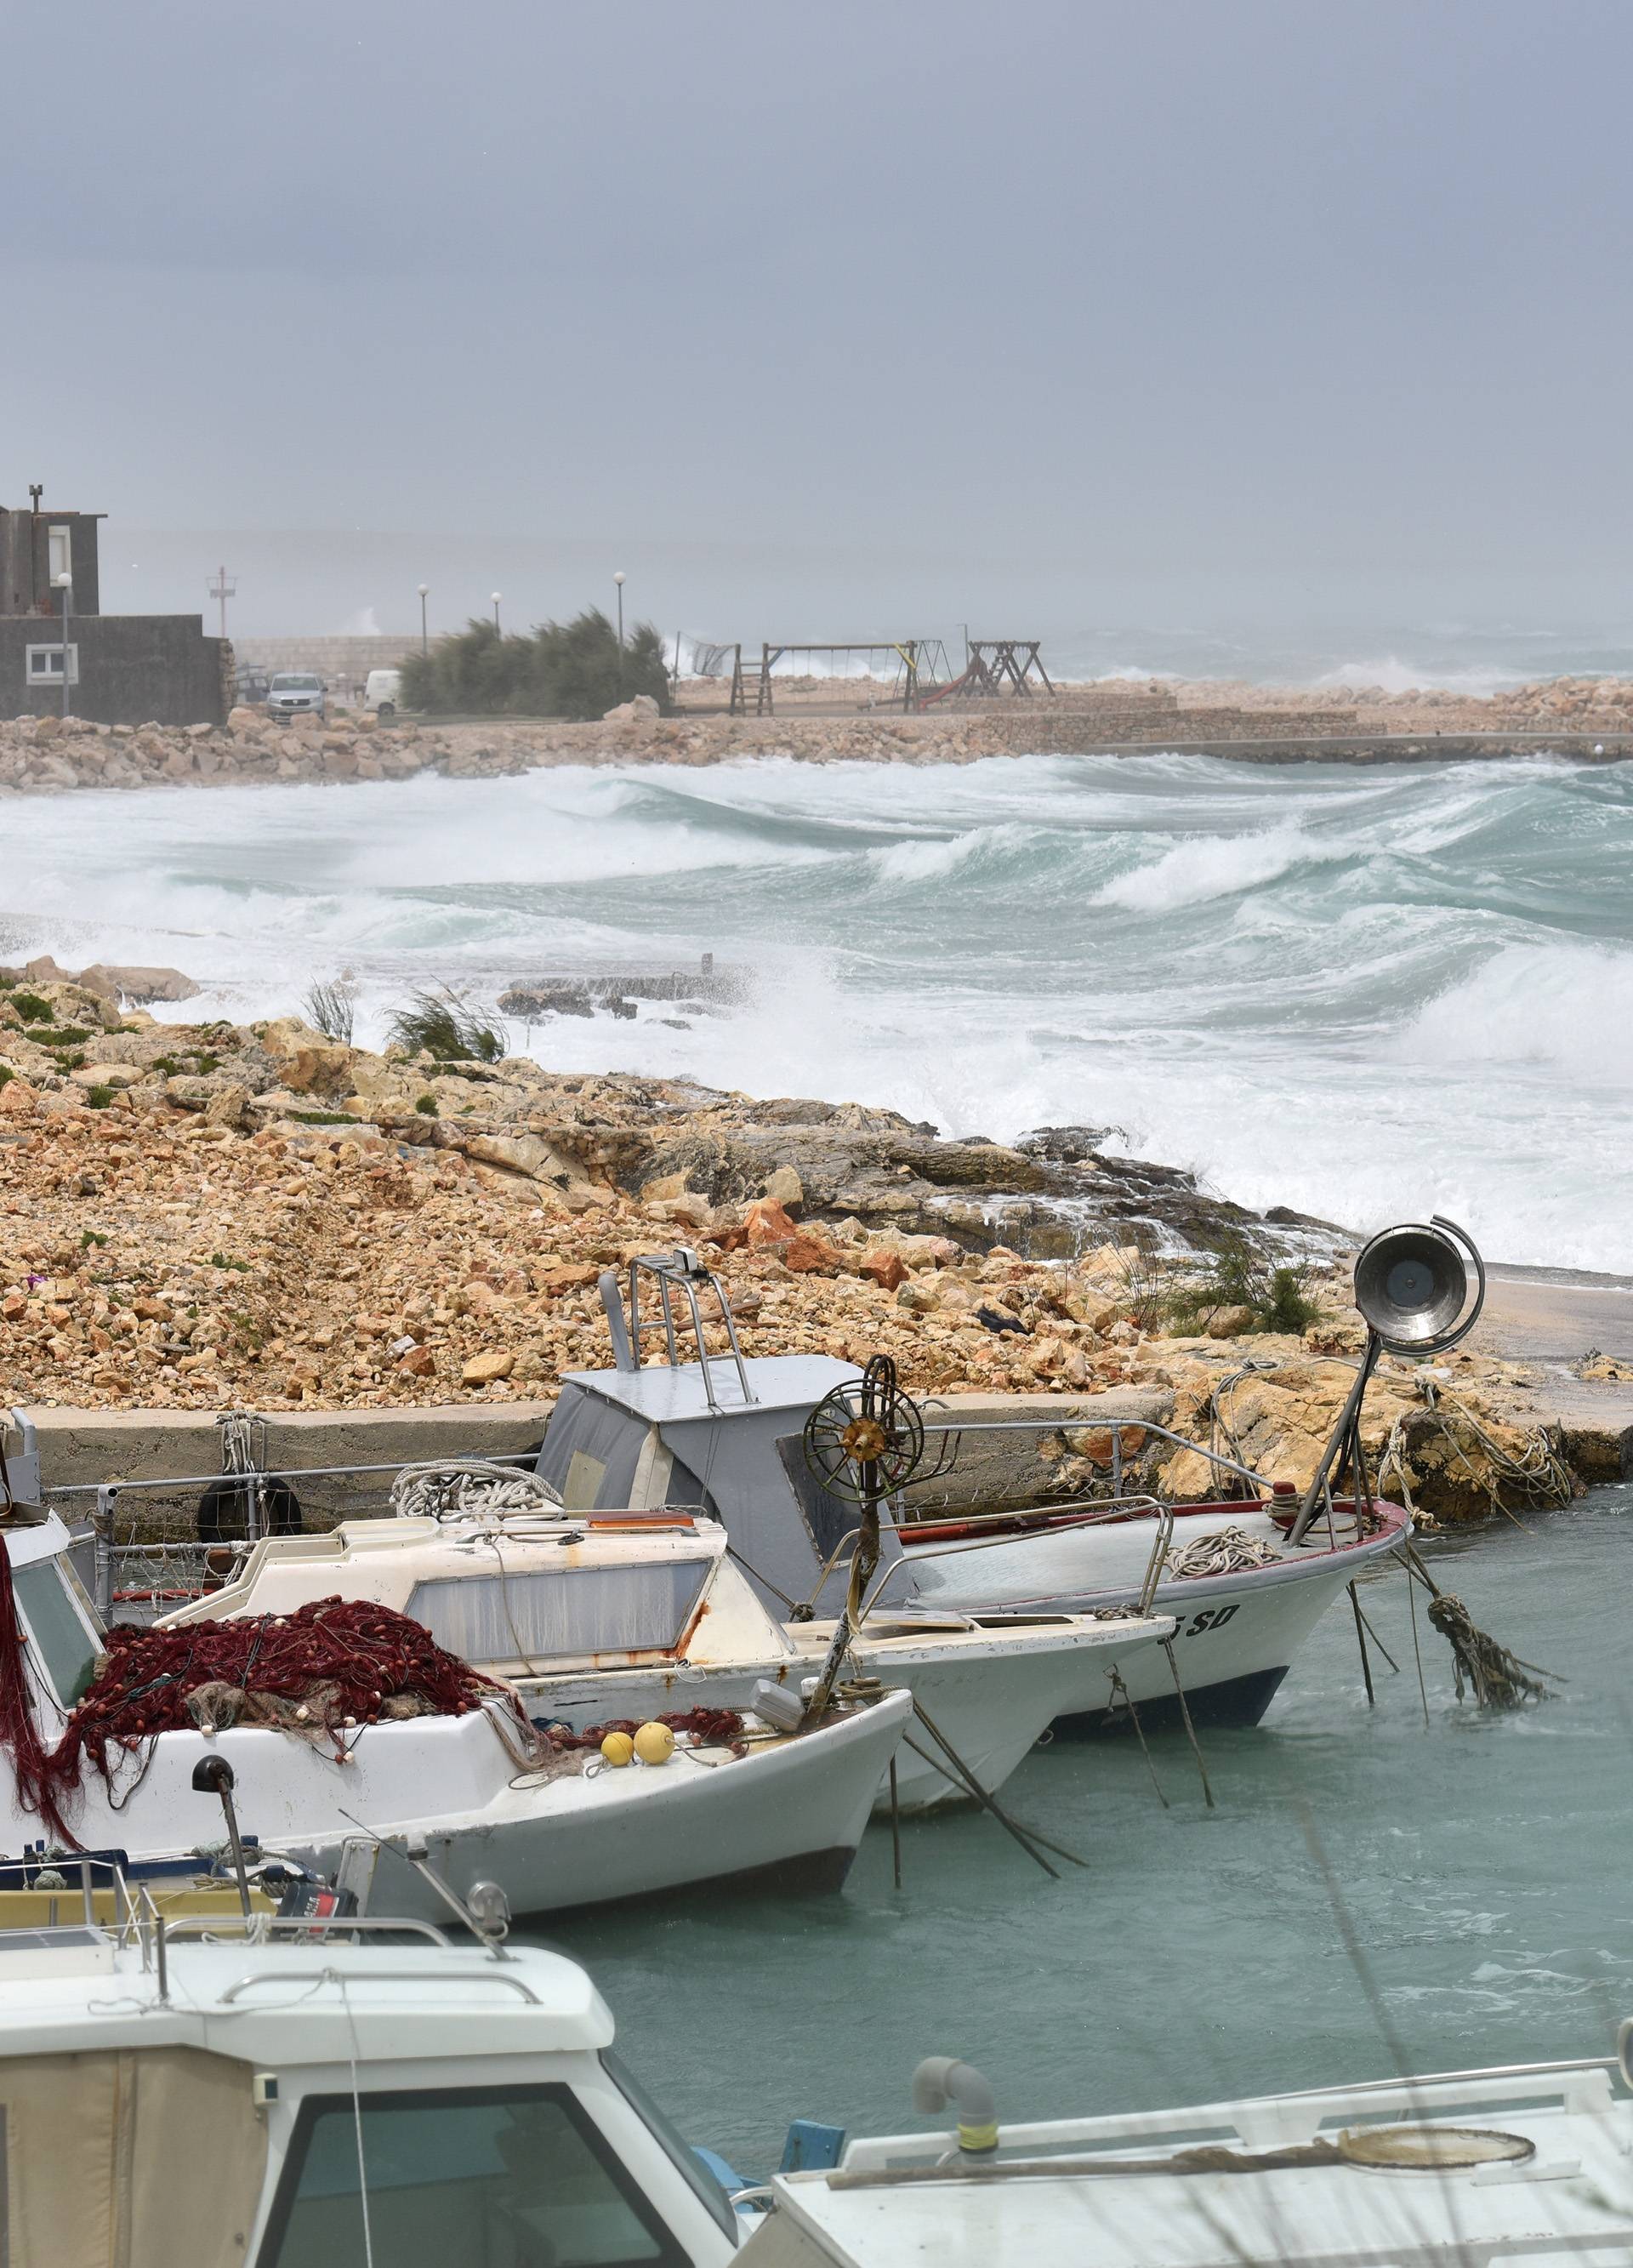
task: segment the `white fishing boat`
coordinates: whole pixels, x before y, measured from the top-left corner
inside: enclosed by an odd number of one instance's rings
[[[496,1689],[463,1711],[335,1727],[324,1739],[244,1722],[161,1731],[114,1744],[106,1776],[88,1754],[67,1774],[43,1767],[27,1786],[18,1749],[33,1739],[48,1758],[91,1679],[106,1636],[70,1566],[63,1522],[17,1498],[15,1463],[0,1580],[0,1716],[13,1753],[0,1777],[0,1849],[15,1855],[44,1843],[126,1852],[136,1864],[186,1852],[220,1831],[220,1812],[199,1793],[205,1775],[224,1763],[245,1835],[327,1874],[360,1831],[381,1850],[424,1849],[456,1891],[482,1878],[498,1881],[517,1912],[544,1913],[732,1879],[801,1890],[838,1887],[859,1844],[878,1786],[905,1729],[912,1704],[901,1692],[842,1706],[794,1736],[754,1725],[747,1742],[681,1741],[670,1761],[610,1771],[580,1754],[545,1754],[514,1695]],[[430,1914],[435,1903],[413,1869],[382,1862],[381,1889],[394,1905]]]
[[[778,2174],[766,2194],[771,2211],[742,2250],[743,2268],[909,2268],[936,2259],[1023,2268],[1040,2263],[1092,2262],[1094,2268],[1489,2268],[1494,2263],[1622,2264],[1633,2258],[1633,2101],[1628,2093],[1626,2025],[1620,2058],[1514,2066],[1101,2117],[1000,2124],[991,2088],[973,2066],[944,2058],[924,2063],[914,2078],[914,2108],[938,2129],[850,2141],[831,2168]]]
[[[411,1498],[441,1491],[448,1507],[434,1515],[349,1521],[327,1535],[264,1537],[254,1544],[234,1581],[166,1617],[166,1627],[246,1615],[284,1615],[330,1595],[372,1600],[422,1622],[441,1646],[513,1686],[534,1719],[586,1727],[698,1709],[754,1710],[768,1683],[798,1702],[820,1669],[835,1633],[833,1621],[777,1622],[733,1560],[719,1522],[685,1512],[571,1516],[539,1491],[529,1507],[483,1510],[528,1493],[524,1478],[499,1469],[455,1467],[410,1469],[402,1477]],[[998,1790],[1053,1720],[1098,1685],[1107,1706],[1144,1654],[1173,1634],[1173,1620],[1130,1611],[1101,1618],[1048,1614],[987,1629],[962,1616],[894,1619],[886,1609],[868,1616],[852,1638],[842,1674],[912,1691],[917,1717],[895,1758],[895,1801],[909,1811],[968,1794],[952,1755],[987,1793]],[[891,1801],[887,1775],[878,1805]]]
[[[435,1927],[393,1918],[380,1935],[349,1920],[329,1933],[308,1922],[164,1927],[137,1894],[128,1924],[0,1933],[0,2256],[23,2268],[724,2268],[739,2250],[742,2222],[706,2161],[686,2146],[615,2058],[612,2015],[582,1969],[539,1948],[448,1942]]]
[[[899,1496],[882,1532],[878,1605],[901,1618],[962,1614],[982,1621],[1041,1613],[1156,1612],[1173,1616],[1173,1642],[1135,1656],[1118,1694],[1092,1665],[1056,1727],[1087,1731],[1136,1713],[1146,1728],[1189,1714],[1195,1724],[1258,1722],[1315,1623],[1348,1586],[1387,1560],[1411,1535],[1409,1516],[1395,1504],[1339,1500],[1294,1542],[1289,1531],[1298,1503],[1229,1457],[1141,1418],[1137,1430],[1199,1450],[1250,1494],[1175,1506],[1126,1495],[948,1524],[916,1518]],[[738,1564],[774,1612],[795,1600],[816,1614],[837,1611],[858,1509],[825,1487],[806,1462],[804,1430],[826,1398],[862,1386],[857,1366],[820,1356],[744,1357],[738,1346],[725,1287],[688,1251],[633,1263],[627,1300],[611,1271],[600,1282],[617,1361],[614,1370],[565,1373],[535,1469],[572,1513],[692,1508],[722,1521]],[[951,1444],[992,1429],[927,1413],[924,1438]],[[708,1328],[724,1335],[728,1352],[680,1361],[685,1341],[703,1349]],[[1078,1421],[1065,1416],[1004,1424],[1003,1431],[1047,1432]],[[638,1299],[643,1278],[657,1285],[659,1314],[644,1325]],[[663,1329],[668,1360],[647,1360],[641,1352],[649,1329]]]

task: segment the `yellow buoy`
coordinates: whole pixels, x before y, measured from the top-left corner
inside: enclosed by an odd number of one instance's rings
[[[634,1753],[643,1764],[651,1765],[665,1764],[673,1755],[675,1744],[673,1733],[669,1727],[655,1721],[649,1721],[639,1727],[634,1738]]]
[[[639,1744],[627,1734],[620,1731],[613,1731],[605,1735],[600,1744],[600,1755],[607,1764],[616,1767],[628,1766]]]

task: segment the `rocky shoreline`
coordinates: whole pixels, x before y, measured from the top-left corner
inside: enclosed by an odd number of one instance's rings
[[[1108,1153],[1096,1129],[1044,1129],[1014,1146],[949,1140],[892,1112],[796,1098],[762,1101],[670,1080],[549,1074],[527,1059],[452,1063],[348,1047],[291,1017],[257,1026],[161,1024],[121,1000],[107,971],[90,982],[0,972],[0,1337],[6,1401],[90,1408],[382,1409],[548,1395],[561,1371],[610,1360],[596,1278],[636,1253],[686,1242],[722,1270],[749,1351],[891,1352],[916,1393],[1061,1396],[1062,1424],[1027,1485],[1080,1491],[1111,1454],[1099,1399],[1193,1436],[1220,1422],[1245,1460],[1276,1478],[1304,1480],[1349,1383],[1360,1335],[1348,1305],[1344,1233],[1290,1214],[1255,1215],[1209,1195],[1185,1174]],[[1551,1425],[1526,1366],[1460,1351],[1436,1368],[1387,1363],[1369,1404],[1369,1443],[1390,1487],[1443,1520],[1553,1499],[1622,1469],[1627,1440],[1615,1422]],[[1313,1318],[1301,1332],[1267,1331],[1253,1308],[1214,1300],[1176,1326],[1173,1298],[1219,1247],[1304,1260]],[[1201,1487],[1199,1464],[1152,1435],[1124,1441],[1149,1484],[1173,1493]]]
[[[1633,755],[1633,683],[1608,679],[1548,681],[1483,701],[1432,689],[1391,696],[1376,688],[1320,694],[1231,684],[1122,683],[1063,687],[1054,700],[935,710],[916,715],[858,707],[804,711],[795,703],[767,718],[702,713],[683,699],[668,718],[643,696],[596,721],[391,719],[337,710],[327,719],[272,723],[261,711],[236,707],[222,725],[110,725],[51,715],[0,722],[0,795],[173,786],[401,780],[432,772],[455,778],[496,777],[558,765],[660,762],[699,767],[761,755],[805,762],[967,762],[1004,755],[1202,747],[1259,761],[1290,761],[1311,749],[1348,757],[1466,755],[1569,743],[1576,754]]]

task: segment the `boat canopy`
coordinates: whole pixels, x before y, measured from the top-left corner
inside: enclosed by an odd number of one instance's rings
[[[857,1366],[822,1356],[783,1356],[745,1359],[751,1399],[745,1402],[735,1365],[713,1360],[708,1379],[699,1363],[566,1373],[535,1467],[571,1512],[664,1508],[702,1510],[725,1525],[738,1559],[767,1607],[785,1614],[788,1602],[813,1602],[819,1615],[837,1611],[848,1579],[842,1570],[820,1583],[823,1568],[859,1519],[857,1506],[831,1496],[805,1473],[798,1440],[810,1410],[835,1387],[860,1381]],[[901,1557],[901,1548],[887,1522],[881,1536],[880,1570]]]

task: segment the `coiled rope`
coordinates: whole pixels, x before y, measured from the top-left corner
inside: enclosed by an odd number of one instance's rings
[[[463,1519],[502,1520],[519,1513],[541,1513],[559,1518],[563,1510],[558,1492],[538,1474],[483,1458],[431,1460],[404,1466],[393,1482],[389,1498],[393,1513],[399,1518],[427,1518],[444,1521]]]
[[[1170,1579],[1183,1580],[1245,1572],[1278,1562],[1281,1555],[1276,1547],[1266,1540],[1251,1537],[1239,1527],[1232,1526],[1195,1538],[1167,1553],[1165,1562],[1165,1575]]]

